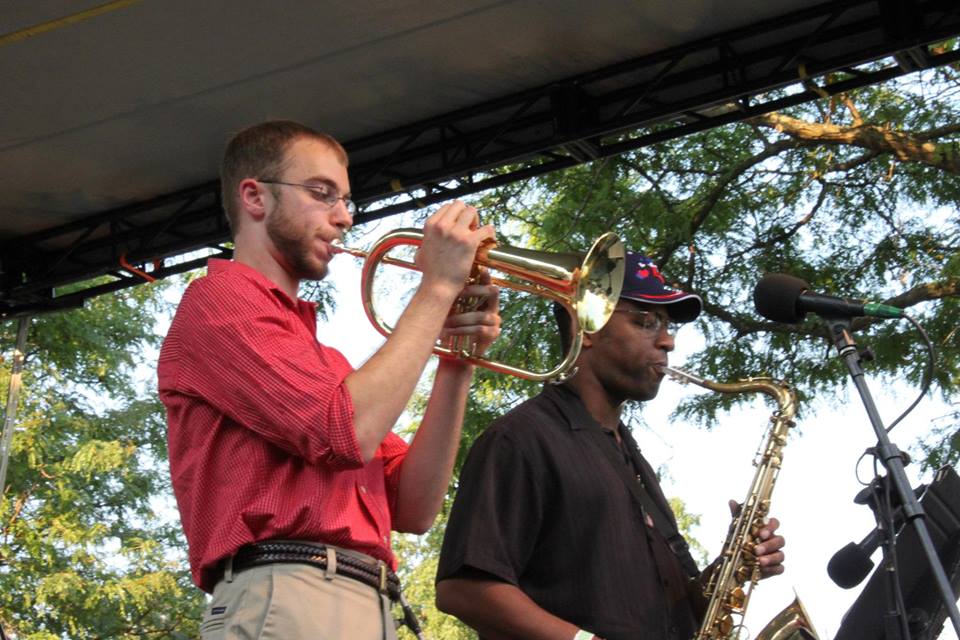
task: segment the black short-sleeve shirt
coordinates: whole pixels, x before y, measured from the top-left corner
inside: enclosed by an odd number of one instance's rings
[[[459,488],[446,529],[438,569],[438,582],[472,568],[519,587],[542,608],[569,622],[609,640],[626,639],[687,640],[695,634],[697,621],[688,595],[692,587],[688,573],[669,546],[665,538],[676,532],[676,523],[649,465],[643,459],[627,428],[619,425],[624,447],[589,415],[578,396],[566,386],[547,385],[543,392],[495,421],[473,445],[461,474]],[[659,509],[658,518],[649,517],[651,509]],[[687,568],[693,563],[686,554]]]

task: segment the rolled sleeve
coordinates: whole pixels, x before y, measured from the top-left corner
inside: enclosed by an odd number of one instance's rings
[[[334,468],[360,468],[364,464],[354,426],[352,400],[344,381],[352,369],[342,354],[317,342],[313,332],[288,298],[283,300],[277,292],[244,285],[243,279],[222,277],[204,278],[191,284],[191,288],[206,288],[196,293],[201,299],[218,301],[218,305],[192,305],[187,321],[193,326],[184,335],[181,358],[176,378],[177,391],[204,399],[237,423],[254,431],[275,445],[312,463],[322,462]]]
[[[391,521],[395,521],[399,493],[400,477],[403,463],[409,448],[408,443],[391,431],[380,446],[380,453],[383,459],[385,488],[388,506],[391,516]]]

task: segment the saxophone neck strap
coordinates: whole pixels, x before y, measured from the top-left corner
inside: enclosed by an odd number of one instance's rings
[[[651,518],[657,531],[661,534],[685,573],[692,578],[697,577],[700,573],[695,561],[690,553],[688,543],[680,533],[668,502],[660,489],[659,482],[653,469],[642,455],[636,442],[628,430],[621,425],[620,432],[636,474],[641,506]]]
[[[696,578],[700,575],[700,571],[689,550],[689,546],[686,540],[679,533],[675,533],[674,535],[667,539],[667,543],[679,562],[686,574],[691,578]]]

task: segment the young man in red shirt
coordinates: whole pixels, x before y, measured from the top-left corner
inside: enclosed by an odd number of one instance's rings
[[[323,279],[334,252],[331,245],[350,227],[355,206],[350,199],[346,152],[334,139],[294,122],[274,120],[243,130],[228,143],[221,169],[223,201],[236,245],[233,261],[211,260],[207,275],[191,283],[183,297],[159,356],[159,392],[167,409],[170,466],[195,584],[213,595],[200,629],[203,638],[381,638],[395,637],[389,606],[398,593],[390,530],[421,533],[430,527],[439,509],[450,478],[473,367],[459,360],[441,359],[422,424],[409,445],[390,431],[412,394],[438,338],[448,335],[471,335],[481,353],[499,333],[496,287],[481,284],[464,287],[479,243],[494,236],[492,227],[480,226],[476,209],[457,201],[442,207],[427,222],[417,260],[423,280],[386,343],[356,371],[338,351],[316,341],[315,304],[297,298],[300,281]],[[449,315],[459,295],[481,296],[485,301],[478,311]]]

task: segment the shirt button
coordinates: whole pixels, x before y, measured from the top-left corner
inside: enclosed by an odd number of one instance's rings
[[[367,490],[365,486],[361,485],[360,488],[361,493],[367,494]]]

